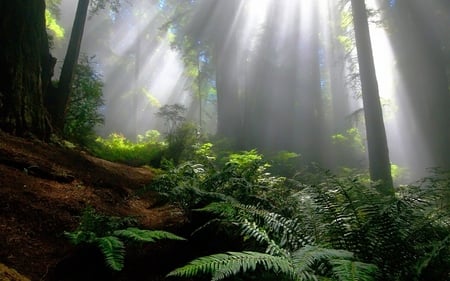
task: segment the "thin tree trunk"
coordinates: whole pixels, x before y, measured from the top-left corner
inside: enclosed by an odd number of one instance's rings
[[[79,0],[68,47],[61,72],[58,87],[48,99],[46,103],[52,119],[52,123],[55,125],[56,129],[62,130],[64,126],[64,122],[67,106],[69,102],[75,70],[79,56],[83,34],[89,6],[89,0]]]
[[[365,2],[364,0],[351,0],[357,50],[360,74],[366,129],[369,160],[369,166],[370,176],[372,181],[380,181],[381,183],[379,187],[382,192],[389,194],[393,194],[393,185],[390,167],[389,153],[380,100],[371,44]]]

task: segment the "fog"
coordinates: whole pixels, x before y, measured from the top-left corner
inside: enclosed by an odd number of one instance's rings
[[[188,108],[187,119],[195,123],[202,132],[232,138],[238,149],[257,149],[266,153],[284,150],[299,152],[304,163],[314,162],[337,170],[341,166],[360,168],[367,167],[364,124],[357,60],[349,6],[345,1],[309,0],[296,1],[280,0],[262,0],[186,1],[178,7],[171,5],[171,1],[124,1],[118,14],[105,9],[91,16],[86,24],[81,53],[94,57],[96,70],[103,76],[105,106],[99,109],[105,115],[105,124],[97,129],[101,137],[118,131],[134,141],[137,135],[155,129],[164,132],[163,124],[155,115],[159,107],[166,104],[182,104]],[[395,179],[400,183],[417,179],[427,174],[427,169],[436,166],[449,168],[450,122],[449,62],[439,69],[435,62],[449,57],[448,50],[442,51],[448,42],[444,40],[450,26],[449,5],[436,0],[440,7],[424,6],[417,1],[372,1],[366,1],[372,13],[370,28],[373,52],[387,135],[391,162],[406,170],[401,178]],[[58,59],[57,68],[61,67],[76,8],[76,1],[62,0],[60,23],[66,29],[66,39],[55,42],[53,53]],[[444,14],[432,21],[435,11],[440,11]],[[357,135],[350,134],[352,128],[357,128]],[[407,21],[412,16],[414,25]],[[358,136],[363,146],[358,147]]]

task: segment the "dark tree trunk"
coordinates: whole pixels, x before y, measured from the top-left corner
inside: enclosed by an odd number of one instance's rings
[[[48,41],[45,24],[45,0],[39,0],[29,1],[21,0],[2,1],[0,5],[0,36],[1,40],[0,49],[0,129],[18,135],[23,135],[31,133],[41,138],[47,137],[50,131],[46,118],[43,102],[43,95],[48,85],[55,60],[49,55]]]
[[[214,11],[218,14],[218,22],[220,27],[213,34],[215,49],[216,71],[217,100],[218,120],[218,126],[217,133],[219,136],[229,138],[235,140],[238,147],[242,146],[242,142],[239,138],[242,132],[243,121],[242,110],[241,111],[242,102],[239,98],[240,84],[239,74],[240,69],[237,55],[238,49],[238,37],[237,30],[233,29],[231,24],[238,11],[239,1],[235,0],[230,0],[226,1],[219,1]]]
[[[442,5],[437,12],[433,9],[438,9],[437,1],[426,2],[415,0],[405,0],[397,2],[390,15],[392,20],[391,24],[393,48],[395,52],[401,76],[405,89],[402,96],[402,105],[407,104],[408,108],[402,109],[410,115],[402,121],[409,135],[408,153],[422,159],[412,171],[419,173],[427,166],[440,166],[446,169],[450,169],[449,145],[450,141],[450,116],[449,112],[450,104],[450,87],[446,71],[445,41],[448,37],[448,16],[450,8],[448,4]],[[428,161],[423,158],[431,157]],[[422,151],[427,151],[425,156]]]
[[[64,126],[64,122],[67,106],[69,102],[73,79],[80,51],[81,43],[88,11],[89,4],[89,0],[79,0],[75,17],[72,30],[68,48],[63,65],[57,89],[50,92],[46,99],[46,107],[47,107],[52,119],[52,123],[56,129],[62,131]]]
[[[393,185],[390,167],[389,155],[386,135],[383,118],[374,64],[367,17],[367,13],[364,0],[351,0],[352,9],[359,66],[366,128],[368,153],[369,159],[369,168],[371,180],[376,181],[381,181],[380,191],[389,194],[393,194]]]

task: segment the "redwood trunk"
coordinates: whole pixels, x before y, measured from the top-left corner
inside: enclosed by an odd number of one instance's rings
[[[45,24],[45,0],[39,0],[29,1],[21,0],[2,1],[0,5],[0,36],[1,40],[0,49],[0,129],[21,136],[30,133],[41,138],[48,136],[49,130],[46,121],[43,103],[43,94],[50,78],[52,58],[49,54],[48,41]]]
[[[369,31],[366,8],[364,0],[351,0],[353,16],[360,74],[367,138],[367,142],[369,161],[369,168],[371,180],[381,182],[380,189],[383,193],[393,194],[393,186],[387,141],[379,95],[378,85],[376,77],[375,69]]]

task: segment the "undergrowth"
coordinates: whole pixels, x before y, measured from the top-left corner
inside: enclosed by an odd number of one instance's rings
[[[181,240],[185,239],[169,232],[158,230],[146,230],[135,227],[137,221],[132,218],[125,218],[102,215],[91,208],[86,208],[82,214],[79,226],[76,230],[69,232],[67,231],[63,234],[75,245],[85,244],[97,246],[104,256],[107,266],[115,271],[120,271],[124,268],[125,248],[127,243],[151,243],[162,239]]]
[[[89,145],[89,149],[95,156],[114,162],[122,163],[133,166],[142,166],[146,165],[159,166],[160,158],[161,160],[163,150],[166,148],[166,144],[158,140],[158,135],[156,132],[152,134],[148,133],[145,137],[140,137],[138,142],[136,143],[129,140],[124,136],[120,134],[114,133],[105,138],[97,137],[96,141]]]
[[[239,235],[244,242],[242,251],[228,251],[198,258],[180,268],[174,270],[168,275],[192,278],[197,275],[211,276],[212,280],[241,280],[254,275],[261,280],[272,280],[277,277],[286,280],[448,280],[450,275],[450,215],[449,211],[450,175],[438,170],[434,175],[413,184],[397,187],[394,197],[383,195],[369,183],[364,175],[337,176],[319,169],[297,174],[290,178],[273,175],[269,172],[271,167],[255,149],[218,157],[210,143],[195,146],[189,161],[182,162],[162,160],[162,166],[165,172],[156,177],[152,183],[139,192],[144,193],[149,190],[157,191],[168,203],[176,205],[189,214],[194,211],[209,212],[212,216],[215,227],[229,227],[228,235]],[[207,227],[200,227],[196,232],[209,231]],[[288,159],[294,159],[298,155],[288,155]]]
[[[268,271],[291,280],[448,280],[450,272],[450,236],[448,204],[449,174],[438,173],[417,183],[397,188],[395,196],[385,196],[367,182],[364,177],[339,177],[325,171],[318,170],[303,183],[301,176],[294,179],[273,176],[267,172],[267,165],[255,151],[247,151],[237,155],[230,155],[222,166],[207,147],[199,147],[202,156],[193,162],[171,167],[166,174],[159,177],[153,185],[156,189],[166,195],[170,202],[182,204],[186,211],[196,208],[215,214],[213,220],[221,219],[223,224],[239,225],[246,248],[241,252],[225,252],[199,258],[182,267],[173,271],[168,275],[189,277],[206,274],[217,280],[254,272],[263,278]]]

